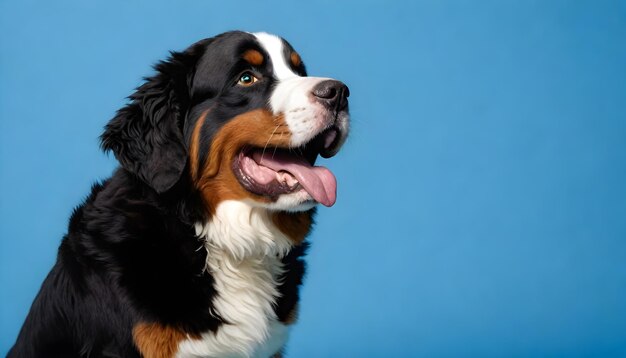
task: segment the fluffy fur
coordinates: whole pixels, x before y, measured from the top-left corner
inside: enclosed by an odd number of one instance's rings
[[[304,270],[303,257],[308,246],[305,239],[311,228],[316,203],[313,194],[299,186],[287,188],[280,178],[296,179],[277,170],[276,179],[268,184],[255,182],[256,176],[244,170],[258,153],[279,153],[296,161],[307,159],[312,167],[317,155],[333,156],[346,139],[348,128],[347,87],[336,80],[308,77],[299,55],[284,39],[263,33],[230,32],[198,42],[154,66],[156,72],[129,97],[130,101],[107,125],[101,137],[103,150],[112,151],[121,164],[110,179],[95,185],[84,202],[75,209],[59,249],[58,258],[34,302],[9,357],[279,357],[288,337],[289,325],[294,322]]]

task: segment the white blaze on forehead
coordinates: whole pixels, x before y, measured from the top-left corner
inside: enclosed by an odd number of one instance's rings
[[[279,80],[283,80],[292,77],[296,77],[300,76],[292,70],[288,64],[284,55],[284,43],[282,39],[274,35],[262,32],[254,33],[253,34],[258,40],[264,49],[266,50],[270,57],[273,66],[274,76]]]
[[[328,118],[328,114],[323,105],[313,99],[312,90],[320,83],[331,79],[330,78],[310,77],[303,77],[294,72],[290,65],[290,59],[285,58],[285,44],[282,38],[263,32],[253,34],[270,57],[273,67],[274,76],[277,81],[268,102],[269,106],[275,114],[282,114],[291,132],[290,145],[296,147],[305,144],[331,124]],[[345,127],[342,123],[338,123],[341,130]]]

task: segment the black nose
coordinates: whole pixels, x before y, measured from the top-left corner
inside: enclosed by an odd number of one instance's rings
[[[346,108],[348,103],[349,91],[348,87],[342,82],[334,80],[327,80],[319,83],[313,88],[312,93],[318,101],[324,104],[327,108],[338,112]]]

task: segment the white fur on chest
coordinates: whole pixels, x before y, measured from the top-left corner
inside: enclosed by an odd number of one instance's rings
[[[238,201],[225,201],[219,205],[210,222],[196,225],[197,234],[206,240],[205,246],[207,250],[207,269],[213,277],[217,294],[212,303],[217,314],[230,323],[220,326],[217,332],[205,332],[200,339],[188,339],[180,342],[177,357],[260,357],[267,358],[280,351],[285,344],[288,336],[288,327],[277,321],[273,306],[279,294],[277,290],[277,280],[283,271],[281,259],[291,249],[291,241],[275,227],[266,209],[255,207],[247,203]]]

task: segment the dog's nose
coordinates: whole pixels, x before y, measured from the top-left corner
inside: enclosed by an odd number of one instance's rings
[[[349,91],[348,87],[342,82],[335,80],[326,80],[319,83],[313,88],[312,93],[319,102],[323,104],[329,109],[337,112],[346,108],[348,103]]]

